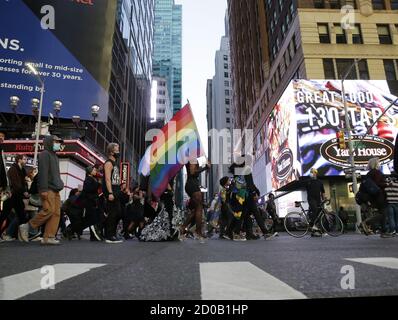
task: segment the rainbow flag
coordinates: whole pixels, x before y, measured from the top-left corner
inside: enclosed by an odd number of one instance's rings
[[[165,191],[170,180],[175,177],[177,173],[181,170],[183,166],[191,160],[204,156],[204,152],[200,140],[198,131],[190,105],[186,104],[181,110],[177,112],[171,120],[162,128],[160,133],[154,139],[154,141],[150,147],[150,181],[152,193],[158,198]],[[148,156],[143,161],[148,161]]]

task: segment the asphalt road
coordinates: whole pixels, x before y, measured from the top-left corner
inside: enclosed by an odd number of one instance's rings
[[[229,299],[232,291],[238,299],[291,299],[398,295],[398,238],[382,239],[377,236],[367,236],[352,234],[335,237],[294,239],[285,233],[275,239],[240,242],[224,240],[208,240],[203,244],[193,240],[180,242],[144,243],[132,240],[119,244],[96,243],[85,240],[64,241],[60,247],[44,247],[37,243],[26,244],[18,242],[0,243],[0,298],[7,299],[134,299],[153,300]],[[40,290],[37,278],[33,277],[44,265],[58,265],[63,268],[60,276],[55,272],[56,283],[53,290]],[[65,275],[76,267],[83,266],[87,270]],[[343,278],[348,269],[351,281]],[[350,283],[350,288],[342,288],[342,283]],[[358,262],[346,259],[365,259]]]

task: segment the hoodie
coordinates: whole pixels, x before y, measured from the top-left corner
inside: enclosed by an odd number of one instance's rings
[[[61,191],[64,187],[64,184],[60,176],[59,162],[58,158],[56,154],[52,149],[53,143],[53,136],[46,136],[43,142],[44,146],[44,150],[39,154],[38,187],[40,193],[49,191],[49,190],[57,192]]]

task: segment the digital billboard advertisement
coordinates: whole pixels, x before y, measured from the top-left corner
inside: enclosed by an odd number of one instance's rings
[[[340,149],[338,143],[336,135],[340,130],[344,130],[345,118],[341,84],[341,80],[293,80],[287,88],[283,95],[268,117],[265,126],[265,155],[266,169],[268,173],[267,192],[279,189],[302,176],[308,176],[311,168],[317,168],[319,176],[345,176],[344,170],[350,166],[348,162],[349,157],[348,144],[346,149]],[[382,169],[385,174],[390,174],[392,169],[395,140],[398,133],[398,105],[391,107],[383,117],[379,118],[397,97],[391,93],[391,88],[395,88],[397,84],[381,80],[346,80],[344,84],[349,117],[353,135],[355,165],[365,168],[370,158],[378,157],[382,165]],[[368,134],[365,133],[372,127]]]
[[[53,109],[53,101],[60,100],[63,104],[59,117],[64,118],[71,118],[76,115],[87,120],[92,119],[90,107],[95,104],[101,107],[97,121],[107,121],[108,105],[109,99],[108,94],[111,72],[113,34],[114,32],[117,1],[83,0],[0,0],[0,112],[12,112],[9,103],[10,96],[16,96],[20,98],[17,113],[32,115],[31,98],[40,98],[40,83],[25,63],[32,63],[45,83],[45,93],[43,101],[43,116],[47,116]]]

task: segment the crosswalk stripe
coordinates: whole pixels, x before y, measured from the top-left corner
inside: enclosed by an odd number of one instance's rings
[[[391,269],[398,269],[398,258],[388,257],[374,257],[370,258],[350,258],[344,259],[350,261],[355,262],[372,265]]]
[[[249,262],[221,262],[217,263],[200,263],[201,292],[203,300],[277,300],[300,299],[306,299],[306,296],[288,285]]]
[[[36,292],[42,290],[42,286],[43,278],[50,275],[48,272],[42,273],[42,268],[29,271],[5,277],[0,279],[0,300],[15,300]],[[54,285],[61,282],[87,272],[95,268],[105,266],[105,264],[56,264],[51,267],[54,267]],[[44,282],[45,285],[47,282]]]

